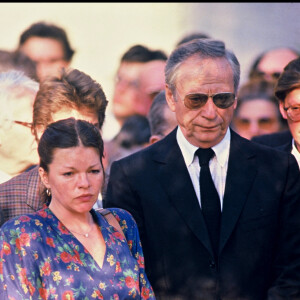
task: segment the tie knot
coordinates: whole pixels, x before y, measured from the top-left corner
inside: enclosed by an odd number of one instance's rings
[[[214,151],[210,148],[199,148],[195,153],[198,157],[200,165],[201,166],[208,165],[209,162],[211,158],[215,155]]]

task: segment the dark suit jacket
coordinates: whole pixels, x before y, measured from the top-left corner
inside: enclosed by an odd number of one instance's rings
[[[39,196],[39,187],[40,179],[38,171],[38,165],[32,169],[26,172],[20,174],[1,184],[0,185],[0,210],[2,210],[4,217],[3,222],[4,222],[13,217],[29,213],[34,212],[42,208],[43,204]]]
[[[144,251],[147,274],[156,294],[157,299],[212,300],[220,299],[225,300],[300,299],[300,173],[296,160],[292,155],[253,143],[239,136],[232,131],[230,151],[223,207],[219,252],[219,261],[214,261],[208,234],[193,186],[176,139],[176,129],[164,139],[143,150],[112,164],[111,171],[104,203],[104,207],[120,207],[130,211],[138,224]]]
[[[252,140],[253,141],[257,143],[273,147],[286,152],[291,152],[292,150],[292,140],[293,138],[291,132],[289,130],[285,131],[271,134],[266,134],[258,136],[253,137]]]

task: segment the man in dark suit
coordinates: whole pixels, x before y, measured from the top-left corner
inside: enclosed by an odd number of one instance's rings
[[[229,128],[235,107],[240,74],[239,62],[233,53],[227,50],[223,42],[209,39],[198,39],[182,45],[174,50],[168,59],[165,71],[166,79],[166,96],[169,106],[175,113],[179,126],[163,139],[145,149],[112,164],[104,207],[120,207],[129,211],[138,223],[145,257],[146,271],[158,299],[195,300],[233,300],[300,299],[300,176],[296,160],[292,155],[253,143],[241,137]],[[206,151],[215,156],[203,162]]]
[[[283,151],[290,152],[294,155],[300,168],[300,98],[300,57],[288,63],[277,82],[275,88],[275,95],[279,101],[279,107],[282,115],[287,121],[289,127],[288,131],[268,135],[258,136],[252,139],[253,141],[273,147]]]

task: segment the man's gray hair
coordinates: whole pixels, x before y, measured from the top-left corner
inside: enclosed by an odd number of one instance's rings
[[[210,39],[195,39],[176,48],[170,55],[167,61],[165,69],[165,75],[166,83],[174,94],[176,86],[176,80],[178,72],[177,72],[182,63],[191,57],[198,54],[200,59],[213,58],[225,58],[231,66],[233,72],[234,88],[235,93],[237,93],[238,88],[240,80],[240,65],[238,60],[233,52],[225,48],[224,42],[218,40]]]
[[[0,72],[0,119],[6,117],[11,117],[12,104],[13,106],[16,103],[11,103],[11,99],[16,99],[24,95],[28,95],[29,94],[34,96],[37,92],[39,88],[39,83],[30,78],[22,71],[12,70],[5,72]]]
[[[37,92],[39,88],[39,83],[30,78],[22,71],[14,70],[12,68],[12,70],[4,72],[0,72],[0,82],[1,90],[4,89],[9,89],[11,90],[23,88],[29,90],[33,92]]]

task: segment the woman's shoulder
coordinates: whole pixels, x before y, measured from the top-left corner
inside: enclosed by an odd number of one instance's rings
[[[114,217],[115,217],[123,231],[127,234],[135,232],[137,229],[137,225],[134,219],[130,213],[126,210],[119,208],[104,208],[106,209],[101,209],[97,210],[99,214],[100,213],[103,216],[108,213],[112,213]]]
[[[134,222],[132,215],[126,210],[119,208],[106,208],[104,209],[98,209],[97,212],[104,216],[104,215],[108,213],[112,213],[116,219],[120,222],[120,220],[126,220],[131,221],[133,220]]]
[[[14,217],[6,221],[0,228],[1,231],[9,231],[13,229],[35,227],[42,228],[43,221],[45,218],[45,211],[46,210],[43,209],[39,210],[39,211],[22,215]]]

